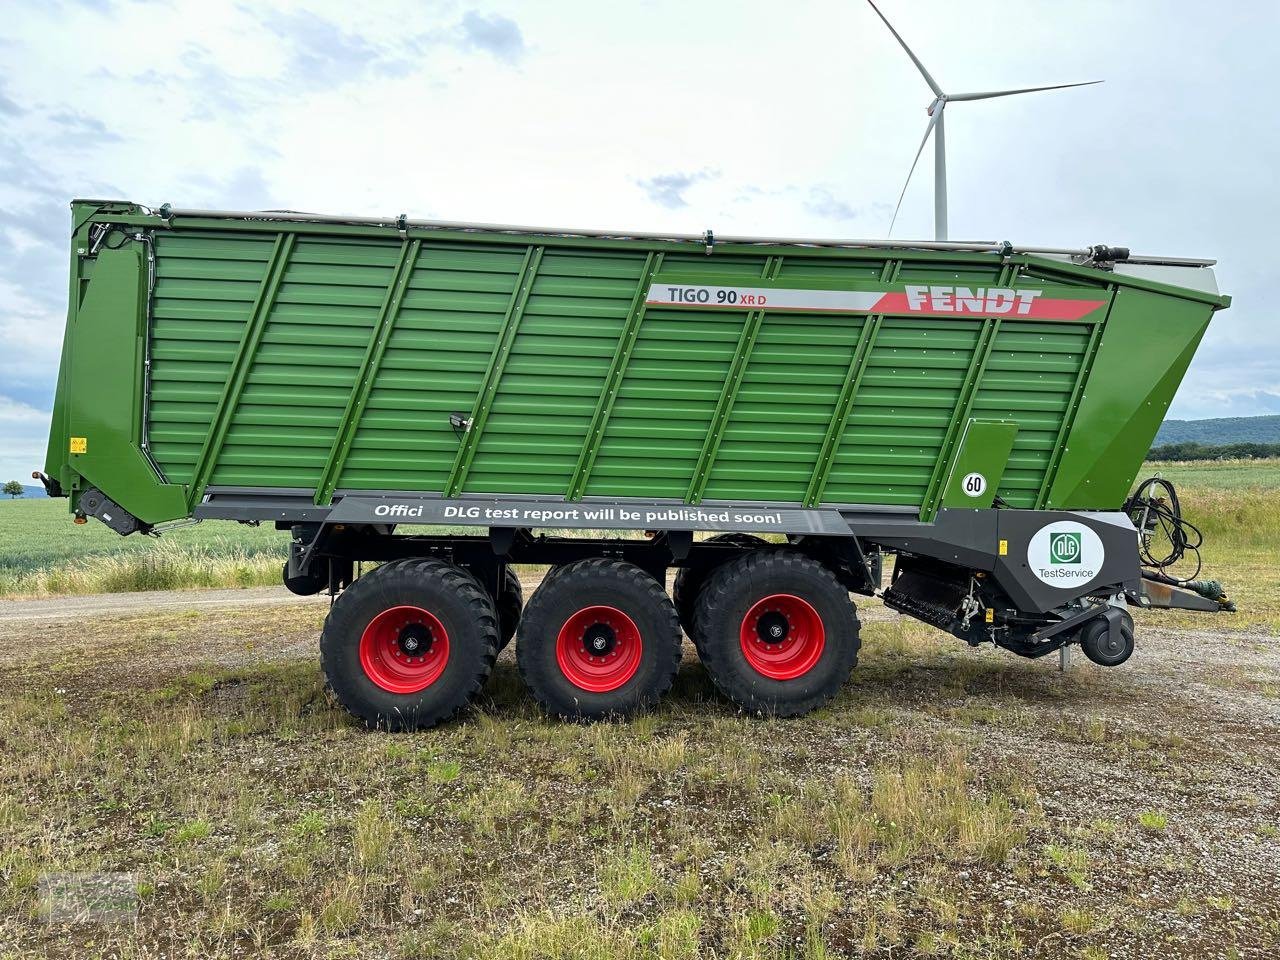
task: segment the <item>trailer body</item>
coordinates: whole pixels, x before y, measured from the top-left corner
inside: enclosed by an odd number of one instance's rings
[[[970,640],[989,639],[1037,656],[1066,622],[1110,598],[1140,593],[1135,529],[1121,506],[1214,311],[1228,305],[1205,262],[1128,257],[1124,250],[1033,251],[1002,244],[916,244],[644,235],[266,213],[154,210],[127,202],[74,202],[70,303],[46,467],[51,492],[68,495],[72,511],[129,533],[192,517],[274,522],[294,534],[287,574],[343,587],[351,560],[441,556],[473,568],[497,598],[506,562],[625,555],[659,577],[670,565],[708,569],[741,547],[694,543],[693,532],[784,534],[838,573],[850,590],[876,592],[881,557],[900,556],[890,599],[901,609]],[[537,528],[653,531],[651,541],[533,538]],[[477,527],[478,537],[390,536],[438,524]]]

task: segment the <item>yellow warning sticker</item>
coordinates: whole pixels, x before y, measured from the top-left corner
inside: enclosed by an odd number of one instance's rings
[[[83,437],[73,437],[70,438],[69,450],[71,454],[85,454],[87,451],[87,438]]]
[[[998,552],[1000,556],[1004,556],[1008,555],[1008,541],[1002,538],[999,542]]]
[[[994,623],[994,608],[986,608],[985,613],[985,623]]]

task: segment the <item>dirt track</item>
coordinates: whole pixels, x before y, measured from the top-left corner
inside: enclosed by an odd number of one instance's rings
[[[0,600],[0,631],[36,621],[69,619],[77,617],[134,615],[148,611],[209,610],[267,606],[290,603],[327,602],[324,596],[301,598],[290,593],[282,587],[262,587],[200,590],[139,592],[24,600]]]

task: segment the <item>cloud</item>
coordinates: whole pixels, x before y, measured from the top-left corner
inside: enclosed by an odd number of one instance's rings
[[[48,121],[61,129],[64,135],[72,137],[89,137],[99,141],[122,141],[122,137],[107,127],[101,120],[77,111],[64,110],[47,115]]]
[[[6,395],[20,397],[26,402],[45,403],[51,395],[60,355],[62,334],[65,323],[65,299],[59,304],[55,293],[36,299],[25,292],[27,283],[20,287],[14,279],[0,277],[0,302],[5,306],[0,312],[0,381]],[[65,298],[66,276],[54,274]],[[34,289],[45,285],[42,279],[29,285]]]
[[[286,71],[290,82],[301,82],[311,89],[337,86],[360,77],[376,67],[383,58],[384,50],[364,37],[347,31],[328,19],[304,10],[290,11],[268,11],[260,16],[260,22],[280,39],[287,52]]]
[[[23,113],[23,108],[5,94],[0,91],[0,114],[8,116],[17,116]]]
[[[1248,417],[1280,413],[1280,385],[1268,387],[1248,387],[1220,389],[1187,389],[1191,384],[1187,382],[1171,406],[1168,414],[1170,418],[1192,419],[1226,417]]]
[[[497,14],[487,16],[473,10],[464,14],[459,29],[462,47],[488,52],[497,59],[508,64],[515,64],[522,58],[526,50],[523,34],[515,21]]]
[[[32,471],[43,467],[51,413],[0,394],[0,480],[18,479],[27,483]]]
[[[652,202],[667,209],[678,209],[689,205],[683,194],[698,183],[713,179],[719,175],[715,172],[703,170],[691,173],[675,173],[658,175],[636,182]]]

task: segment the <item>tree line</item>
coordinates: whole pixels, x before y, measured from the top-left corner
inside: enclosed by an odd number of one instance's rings
[[[1280,443],[1269,443],[1247,442],[1224,444],[1206,444],[1198,442],[1187,441],[1153,446],[1147,456],[1147,461],[1198,461],[1228,459],[1251,459],[1280,457]]]

